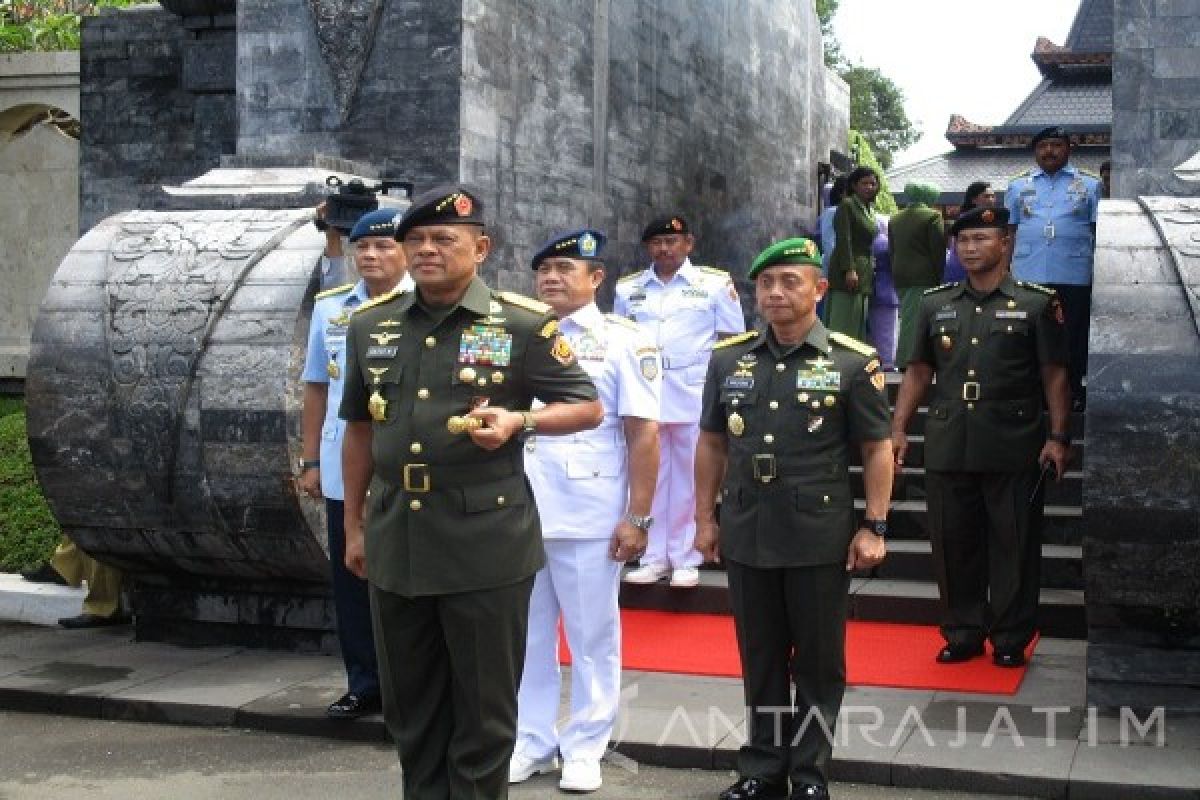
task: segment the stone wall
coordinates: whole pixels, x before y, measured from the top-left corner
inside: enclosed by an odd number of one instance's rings
[[[1172,170],[1200,153],[1200,0],[1116,0],[1113,77],[1113,196],[1127,198],[1144,195],[1200,196],[1200,181],[1182,181]]]
[[[827,161],[830,148],[844,149],[849,107],[843,84],[829,76],[822,63],[819,28],[811,2],[639,0],[574,0],[542,5],[510,0],[464,0],[461,177],[481,187],[497,221],[497,252],[490,263],[500,285],[528,291],[532,285],[526,259],[551,229],[588,223],[605,227],[614,240],[609,279],[645,263],[637,241],[647,219],[658,211],[680,210],[697,230],[696,260],[744,273],[756,252],[774,239],[810,228],[816,215],[817,161]]]
[[[233,89],[234,42],[230,19],[207,18],[194,25],[156,5],[142,5],[121,9],[106,9],[100,16],[84,18],[80,63],[82,143],[80,163],[80,229],[85,231],[107,216],[126,210],[159,208],[161,184],[179,184],[217,166],[222,155],[233,152],[237,127]]]

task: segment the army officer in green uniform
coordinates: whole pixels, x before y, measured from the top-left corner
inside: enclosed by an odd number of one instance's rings
[[[604,415],[593,384],[576,360],[549,307],[523,296],[490,290],[476,274],[489,252],[479,197],[463,187],[445,186],[417,197],[396,227],[416,290],[389,294],[362,305],[350,321],[342,415],[348,422],[343,450],[347,567],[369,581],[385,721],[401,756],[405,799],[507,798],[508,766],[515,740],[517,691],[523,665],[530,590],[544,559],[537,509],[523,468],[521,440],[535,432],[566,434],[598,426]],[[528,411],[535,398],[546,404],[535,412]]]
[[[828,798],[826,768],[832,747],[821,726],[833,730],[845,687],[844,640],[850,570],[878,565],[885,555],[886,518],[892,482],[889,412],[879,358],[868,345],[829,330],[816,318],[815,307],[828,285],[821,275],[821,256],[813,241],[797,237],[774,244],[758,255],[748,274],[755,282],[757,306],[769,327],[724,340],[714,350],[705,385],[696,461],[697,547],[710,561],[725,558],[750,718],[749,740],[738,755],[739,780],[720,795],[721,800],[764,798]],[[861,447],[866,495],[866,518],[856,521],[848,469],[851,444]],[[720,534],[714,512],[718,489],[721,499]],[[788,678],[795,680],[795,703]]]
[[[1053,290],[1014,279],[1007,268],[1008,209],[980,207],[957,218],[952,230],[959,259],[967,273],[967,280],[926,290],[919,309],[913,353],[897,398],[893,429],[896,464],[903,467],[908,445],[905,431],[935,377],[925,425],[925,480],[934,566],[944,611],[942,633],[947,645],[936,655],[940,663],[960,662],[983,654],[985,638],[992,641],[994,662],[1001,666],[1023,666],[1025,648],[1034,635],[1040,583],[1041,533],[1044,493],[1043,466],[1050,464],[1061,479],[1069,458],[1068,419],[1070,396],[1067,372],[1068,344],[1062,306]],[[1049,433],[1043,420],[1043,405],[1049,412]]]

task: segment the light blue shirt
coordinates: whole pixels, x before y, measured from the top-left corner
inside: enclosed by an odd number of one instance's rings
[[[1004,202],[1010,213],[1010,223],[1018,226],[1011,271],[1017,279],[1043,284],[1091,285],[1092,281],[1094,250],[1093,227],[1096,223],[1101,184],[1097,179],[1083,174],[1068,164],[1052,176],[1037,168],[1009,183]]]
[[[836,232],[834,226],[834,219],[837,209],[836,204],[823,209],[818,218],[818,224],[821,240],[822,262],[822,273],[828,277],[830,259],[836,240]]]
[[[345,348],[349,319],[354,310],[369,298],[369,294],[364,281],[360,280],[349,290],[318,299],[314,305],[310,325],[306,358],[302,378],[303,382],[328,384],[325,415],[322,428],[320,450],[322,494],[328,499],[344,500],[344,493],[341,460],[341,446],[346,423],[337,416],[343,392],[346,361]],[[398,288],[411,289],[413,284],[410,276],[405,274]]]

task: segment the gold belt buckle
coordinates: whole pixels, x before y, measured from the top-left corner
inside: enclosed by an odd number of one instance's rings
[[[980,399],[980,384],[977,382],[971,381],[969,382],[964,382],[962,392],[962,397],[964,401],[976,401]]]
[[[430,491],[431,485],[431,480],[427,464],[405,464],[403,468],[403,487],[406,492],[413,493],[426,493]],[[414,483],[414,477],[419,479],[419,483]]]
[[[776,466],[776,462],[774,454],[755,454],[753,457],[753,470],[754,478],[764,483],[768,483],[777,477]]]

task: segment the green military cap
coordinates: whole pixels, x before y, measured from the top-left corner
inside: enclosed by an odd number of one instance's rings
[[[762,270],[774,265],[783,264],[808,264],[818,267],[822,266],[821,253],[815,242],[809,239],[800,237],[783,240],[771,245],[761,252],[754,260],[747,276],[752,279]]]

